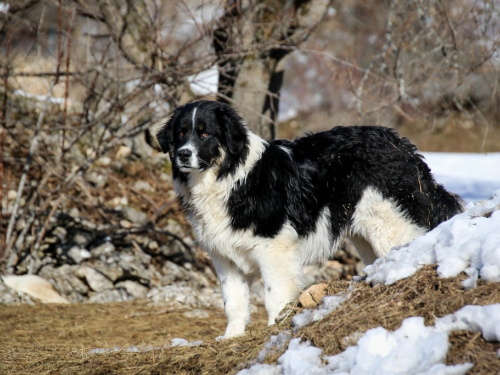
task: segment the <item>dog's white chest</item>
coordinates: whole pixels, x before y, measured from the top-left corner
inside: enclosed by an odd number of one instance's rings
[[[220,255],[230,260],[246,274],[254,273],[257,269],[256,265],[252,258],[251,254],[257,247],[262,246],[265,241],[256,239],[251,230],[235,230],[231,227],[231,223],[226,204],[231,188],[223,181],[217,181],[215,175],[207,171],[203,175],[191,177],[190,183],[189,210],[188,217],[197,237],[204,249],[211,253]]]

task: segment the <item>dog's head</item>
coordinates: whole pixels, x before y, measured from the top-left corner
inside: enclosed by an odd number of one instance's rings
[[[164,153],[169,153],[174,171],[174,178],[179,171],[183,173],[203,172],[216,165],[220,166],[219,176],[232,172],[238,163],[245,160],[248,149],[248,131],[241,118],[233,109],[222,103],[207,100],[190,103],[176,109],[167,123],[157,134],[157,140]]]

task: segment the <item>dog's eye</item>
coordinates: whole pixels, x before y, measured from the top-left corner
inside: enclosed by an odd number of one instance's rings
[[[208,138],[210,135],[211,134],[207,132],[203,132],[202,134],[202,138]]]
[[[184,135],[184,132],[180,131],[178,134],[178,135],[181,139]]]

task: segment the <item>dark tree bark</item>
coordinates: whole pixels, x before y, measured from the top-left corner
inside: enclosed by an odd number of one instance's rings
[[[283,58],[297,46],[306,40],[312,31],[322,20],[331,0],[258,0],[254,1],[236,0],[226,0],[226,11],[213,35],[214,46],[218,55],[219,77],[218,99],[234,106],[245,119],[250,129],[268,140],[274,139],[276,134],[276,122],[279,105],[279,95],[283,80]]]

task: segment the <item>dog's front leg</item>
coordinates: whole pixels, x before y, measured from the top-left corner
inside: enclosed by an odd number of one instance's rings
[[[228,324],[223,338],[228,338],[243,335],[245,332],[245,328],[250,318],[250,305],[249,282],[248,278],[229,260],[223,257],[216,255],[212,255],[212,260],[217,272],[221,286],[225,312],[228,320]]]
[[[294,301],[297,297],[300,291],[304,286],[301,265],[293,251],[268,251],[260,256],[259,264],[265,288],[265,305],[268,315],[268,325],[273,325],[281,310],[290,302]]]

